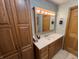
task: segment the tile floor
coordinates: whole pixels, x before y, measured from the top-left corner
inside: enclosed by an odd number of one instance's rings
[[[72,54],[64,50],[60,50],[52,59],[77,59],[77,56],[75,56]]]

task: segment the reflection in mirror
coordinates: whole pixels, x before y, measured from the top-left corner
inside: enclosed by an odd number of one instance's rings
[[[35,7],[34,8],[34,22],[35,26],[34,26],[36,34],[37,33],[42,33],[51,32],[49,31],[53,32],[54,31],[55,33],[55,22],[56,24],[55,20],[56,22],[55,17],[55,13],[49,11],[41,8],[42,9]],[[38,9],[40,10],[37,10]],[[39,11],[39,12],[38,13],[38,11]],[[50,12],[50,13],[49,14],[49,12]]]

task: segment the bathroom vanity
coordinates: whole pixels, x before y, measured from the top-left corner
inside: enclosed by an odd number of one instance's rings
[[[34,26],[35,32],[34,30],[35,34],[35,37],[33,37],[35,42],[34,43],[34,49],[35,59],[52,59],[53,56],[62,48],[63,36],[64,35],[58,34],[57,35],[55,28],[56,30],[55,26],[56,28],[55,24],[56,26],[56,21],[55,16],[56,18],[56,14],[53,10],[52,13],[50,10],[42,9],[44,8],[35,7],[33,8],[34,14]],[[44,13],[42,13],[43,10]],[[48,14],[46,14],[47,11]]]
[[[62,47],[63,35],[55,33],[55,34],[48,35],[47,37],[42,37],[37,41],[39,42],[34,42],[34,47],[35,55],[35,59],[52,59],[52,58]]]

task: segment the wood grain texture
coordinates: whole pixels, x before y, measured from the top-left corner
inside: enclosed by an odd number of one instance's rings
[[[50,30],[50,16],[48,15],[43,15],[43,32],[49,32]]]
[[[35,58],[36,59],[52,59],[55,54],[62,48],[62,45],[63,37],[60,38],[54,42],[43,48],[39,50],[34,44],[34,46]]]
[[[1,58],[2,56],[5,57],[16,52],[17,52],[16,46],[17,48],[16,44],[15,40],[16,42],[16,37],[14,28],[12,14],[11,13],[10,4],[9,0],[0,0],[0,53],[1,51],[0,56]]]
[[[25,58],[29,59],[33,59],[33,54],[32,39],[32,35],[31,20],[31,11],[30,0],[0,0],[0,59],[27,59]]]
[[[32,41],[32,33],[31,32],[33,32],[31,31],[32,29],[31,29],[31,25],[30,25],[31,24],[31,15],[30,14],[31,12],[30,12],[30,8],[29,8],[30,7],[30,0],[13,0],[11,1],[11,6],[12,6],[13,16],[14,17],[15,27],[16,28],[16,33],[17,33],[18,42],[19,42],[20,48],[23,48],[29,45],[29,44],[31,44]],[[31,36],[29,37],[29,36]],[[22,1],[22,2],[21,1]],[[21,3],[20,2],[21,2]]]
[[[60,38],[54,42],[49,45],[49,59],[53,59],[52,58],[62,47],[62,45],[63,37]]]
[[[78,49],[78,7],[76,5],[74,8],[73,6],[70,10],[70,11],[67,24],[66,33],[65,38],[65,42],[64,49],[65,49],[70,52],[76,55],[77,55]]]

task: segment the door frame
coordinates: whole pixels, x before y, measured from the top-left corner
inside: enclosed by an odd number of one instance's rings
[[[68,33],[69,29],[68,30],[70,21],[71,15],[71,10],[78,8],[77,4],[76,6],[70,7],[68,14],[68,16],[66,24],[66,28],[65,33],[64,42],[63,49],[66,50],[66,47],[65,42],[67,38],[66,35],[67,37]]]

